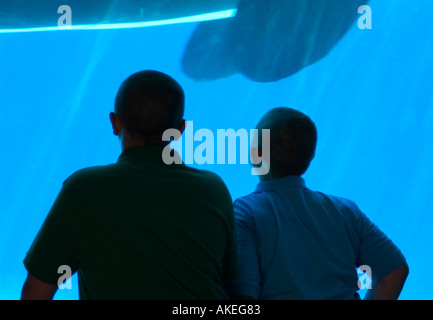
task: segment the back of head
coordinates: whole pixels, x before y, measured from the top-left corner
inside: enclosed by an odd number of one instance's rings
[[[118,91],[115,101],[115,111],[129,135],[134,139],[141,141],[145,144],[149,145],[162,144],[162,135],[165,130],[172,128],[178,129],[183,119],[185,99],[184,92],[181,86],[171,77],[161,72],[150,70],[144,70],[131,75],[123,82]]]
[[[294,109],[283,107],[278,107],[270,110],[262,117],[257,126],[259,133],[259,142],[261,141],[260,135],[262,129],[270,129],[270,167],[268,176],[274,178],[292,175],[302,176],[305,173],[314,157],[317,141],[317,130],[313,121],[306,115],[301,112]]]

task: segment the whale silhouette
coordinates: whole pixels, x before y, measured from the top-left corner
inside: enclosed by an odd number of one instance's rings
[[[231,19],[201,22],[189,41],[182,60],[183,71],[190,77],[198,81],[211,81],[239,73],[254,81],[261,82],[271,82],[286,78],[325,57],[351,27],[358,16],[358,8],[369,0],[242,0],[238,3],[237,14]]]

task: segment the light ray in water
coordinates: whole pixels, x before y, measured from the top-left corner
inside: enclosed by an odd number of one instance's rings
[[[150,21],[129,23],[100,24],[90,25],[82,25],[58,27],[59,26],[51,27],[30,28],[12,29],[0,29],[0,33],[17,33],[40,32],[54,31],[77,30],[96,30],[119,29],[125,29],[158,26],[174,24],[198,22],[207,21],[230,18],[235,17],[237,9],[230,9],[227,10],[203,14],[191,16],[170,19]]]

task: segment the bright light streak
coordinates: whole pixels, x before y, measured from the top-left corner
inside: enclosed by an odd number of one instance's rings
[[[26,28],[18,29],[0,29],[0,33],[18,33],[35,32],[58,31],[81,30],[97,30],[120,29],[139,28],[175,24],[197,22],[230,18],[234,17],[236,15],[237,9],[230,9],[227,10],[191,16],[170,19],[151,21],[144,22],[126,23],[103,24],[87,25],[76,25],[61,27],[57,26],[53,27]]]

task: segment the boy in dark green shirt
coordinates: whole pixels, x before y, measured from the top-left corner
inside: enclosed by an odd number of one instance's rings
[[[26,256],[24,262],[29,274],[23,287],[22,299],[49,299],[53,297],[60,282],[62,267],[70,268],[71,273],[78,272],[80,299],[224,299],[228,298],[222,284],[236,274],[237,261],[232,201],[226,186],[218,176],[210,172],[190,168],[182,164],[165,164],[161,156],[166,145],[161,141],[162,133],[168,128],[178,128],[181,133],[186,125],[183,119],[184,97],[182,88],[170,76],[154,71],[142,71],[131,76],[122,84],[116,97],[115,112],[110,114],[114,132],[121,139],[123,151],[116,164],[84,169],[75,173],[66,180],[43,225]]]

